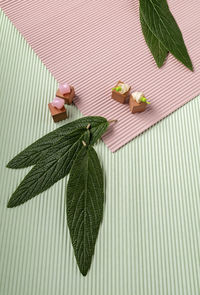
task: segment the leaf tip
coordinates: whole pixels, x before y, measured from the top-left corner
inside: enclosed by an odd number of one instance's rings
[[[164,64],[160,64],[156,63],[158,68],[160,69],[163,65]]]
[[[194,68],[192,62],[189,68],[192,72],[194,72]]]
[[[159,69],[165,64],[165,59],[161,60],[159,60],[159,61],[155,59],[157,66]]]
[[[13,208],[18,206],[22,204],[16,200],[13,196],[13,194],[10,199],[9,199],[7,204],[7,208]]]
[[[20,166],[21,165],[16,165],[15,161],[12,160],[10,161],[6,164],[6,168],[14,169],[23,168],[25,168]]]
[[[14,207],[11,201],[9,200],[7,204],[7,208],[13,208]]]
[[[183,64],[184,65],[191,71],[194,72],[194,68],[191,60],[189,55],[188,54],[188,58],[186,62],[184,62],[180,60]]]
[[[81,273],[84,277],[86,276],[90,267],[91,266],[82,265],[81,267],[79,264],[79,269]]]
[[[12,168],[11,161],[10,161],[6,164],[6,168]]]
[[[81,271],[81,274],[85,277],[86,276],[88,271]]]

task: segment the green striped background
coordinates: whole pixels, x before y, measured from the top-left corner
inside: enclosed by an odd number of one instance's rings
[[[64,203],[65,183],[64,179],[44,193],[23,205],[14,209],[7,209],[6,204],[9,197],[29,169],[11,170],[5,168],[6,163],[18,152],[41,136],[65,123],[54,124],[50,116],[47,105],[53,98],[57,85],[56,81],[1,10],[0,17],[0,136],[1,143],[0,158],[0,186],[1,190],[0,205],[0,295],[65,295],[166,295],[200,295],[200,289],[200,212],[200,158],[199,154],[200,140],[200,106],[198,97],[131,142],[114,154],[101,142],[96,148],[105,171],[106,189],[106,201],[104,217],[97,242],[92,266],[86,278],[82,277],[77,268],[66,223]],[[82,116],[74,106],[68,108],[70,121]]]

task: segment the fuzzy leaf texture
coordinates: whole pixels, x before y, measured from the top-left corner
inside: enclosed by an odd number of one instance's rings
[[[67,213],[67,219],[68,225],[77,263],[82,274],[85,276],[89,270],[94,252],[95,244],[103,214],[104,194],[102,169],[97,155],[93,147],[89,146],[90,147],[83,147],[80,151],[72,167],[67,187],[66,201]]]
[[[140,11],[142,18],[146,24],[153,35],[159,40],[166,50],[171,52],[174,56],[176,58],[188,68],[193,72],[193,66],[187,50],[183,39],[182,34],[173,16],[170,11],[166,0],[140,0]],[[151,43],[150,40],[146,43],[149,45]]]
[[[92,117],[84,117],[67,124],[51,132],[39,139],[35,142],[29,146],[10,161],[7,165],[8,168],[16,169],[23,168],[37,164],[39,161],[43,160],[56,152],[59,146],[60,145],[71,137],[71,133],[78,129],[80,130],[80,134],[85,131],[85,127],[89,124],[91,124],[91,130],[90,128],[91,135],[91,139],[90,143],[93,144],[99,139],[106,130],[108,126],[108,123],[106,119],[101,117],[90,116]]]
[[[31,170],[25,177],[16,190],[12,195],[7,205],[8,208],[14,207],[20,205],[44,191],[61,179],[69,173],[72,166],[74,160],[81,149],[83,145],[82,141],[84,140],[87,144],[94,144],[102,135],[106,130],[108,126],[108,122],[105,118],[97,117],[85,117],[83,121],[77,120],[79,128],[78,129],[76,124],[73,125],[74,130],[71,128],[70,132],[64,135],[63,130],[58,129],[53,132],[55,132],[58,130],[58,134],[63,134],[59,138],[59,140],[55,142],[53,146],[49,144],[49,148],[45,150],[45,154],[42,159],[39,154],[39,148],[37,152],[38,158],[35,166]],[[41,146],[45,146],[46,139],[49,140],[49,136],[41,138]],[[90,131],[86,128],[88,124],[91,124],[91,128]],[[84,124],[85,128],[80,128],[80,124]],[[20,154],[20,159],[24,160],[23,158]],[[30,148],[30,155],[32,150]],[[27,155],[26,151],[24,155]],[[66,125],[60,128],[65,127]],[[17,159],[17,156],[14,158]],[[76,121],[72,122],[75,123]]]
[[[159,39],[158,40],[154,34],[153,34],[144,20],[140,10],[140,20],[143,34],[146,42],[155,60],[157,65],[159,68],[163,65],[168,54],[168,52],[162,44]]]

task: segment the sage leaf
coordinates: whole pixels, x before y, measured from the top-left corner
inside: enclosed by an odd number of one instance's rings
[[[164,0],[140,0],[140,9],[142,17],[150,30],[166,49],[166,50],[171,52],[174,56],[188,68],[193,71],[192,63],[188,53],[183,39],[182,34],[174,18],[169,9],[167,2]]]
[[[154,34],[153,34],[148,26],[145,21],[140,10],[140,20],[143,34],[146,42],[155,60],[157,65],[159,68],[163,65],[168,54],[168,50],[163,46],[159,39],[158,40]]]
[[[105,118],[101,117],[93,116],[88,117],[84,117],[67,124],[51,132],[39,139],[34,143],[29,146],[10,161],[6,167],[15,169],[19,168],[23,168],[34,165],[40,161],[45,159],[52,155],[58,149],[61,144],[69,139],[70,141],[74,131],[78,129],[82,132],[84,132],[89,123],[91,126],[90,133],[91,131],[91,144],[94,144],[103,134],[106,130],[108,126],[108,122]]]
[[[67,215],[67,220],[76,259],[81,273],[85,276],[89,270],[94,252],[95,244],[103,214],[104,195],[103,182],[103,175],[101,166],[97,155],[93,147],[89,146],[90,147],[83,147],[80,151],[75,160],[72,167],[67,187],[66,201]]]
[[[32,198],[44,191],[68,174],[72,166],[73,162],[83,145],[83,141],[88,144],[90,139],[90,132],[86,128],[84,133],[80,135],[78,131],[76,135],[74,134],[70,141],[64,142],[54,154],[47,158],[37,163],[25,177],[16,190],[12,195],[7,205],[8,208],[15,207],[22,204]]]

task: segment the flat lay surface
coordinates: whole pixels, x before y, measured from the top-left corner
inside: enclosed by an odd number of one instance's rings
[[[29,169],[13,170],[5,168],[6,163],[19,152],[37,139],[60,126],[83,116],[75,106],[67,106],[69,119],[60,123],[54,124],[48,109],[48,103],[53,99],[58,85],[57,82],[10,21],[1,10],[0,15],[0,136],[1,142],[0,165],[0,190],[0,294],[13,295],[52,295],[56,294],[85,295],[166,295],[198,295],[200,287],[199,277],[200,237],[199,233],[200,191],[199,176],[200,158],[199,154],[200,138],[200,97],[195,98],[174,113],[139,136],[115,153],[111,152],[103,142],[95,146],[104,169],[106,186],[106,198],[103,221],[101,225],[91,269],[86,277],[81,276],[75,260],[67,226],[64,202],[66,180],[62,179],[50,189],[19,207],[12,209],[6,209],[7,202],[12,193]],[[77,84],[77,88],[82,88],[82,84]]]
[[[165,64],[159,71],[144,40],[139,21],[139,6],[138,1],[129,0],[117,1],[100,0],[94,1],[87,0],[65,1],[48,1],[48,6],[45,1],[38,1],[2,1],[1,7],[14,24],[20,31],[47,67],[58,81],[62,83],[66,81],[75,87],[77,96],[75,103],[84,115],[100,115],[109,119],[118,119],[118,124],[103,137],[104,141],[111,151],[115,151],[148,128],[193,98],[200,93],[199,81],[200,77],[200,24],[199,19],[200,1],[193,0],[189,1],[173,0],[168,1],[169,6],[181,30],[194,66],[194,73],[187,69],[170,54]],[[111,99],[111,90],[119,80],[131,85],[133,91],[142,91],[151,102],[144,114],[131,115],[128,104],[122,105]]]

